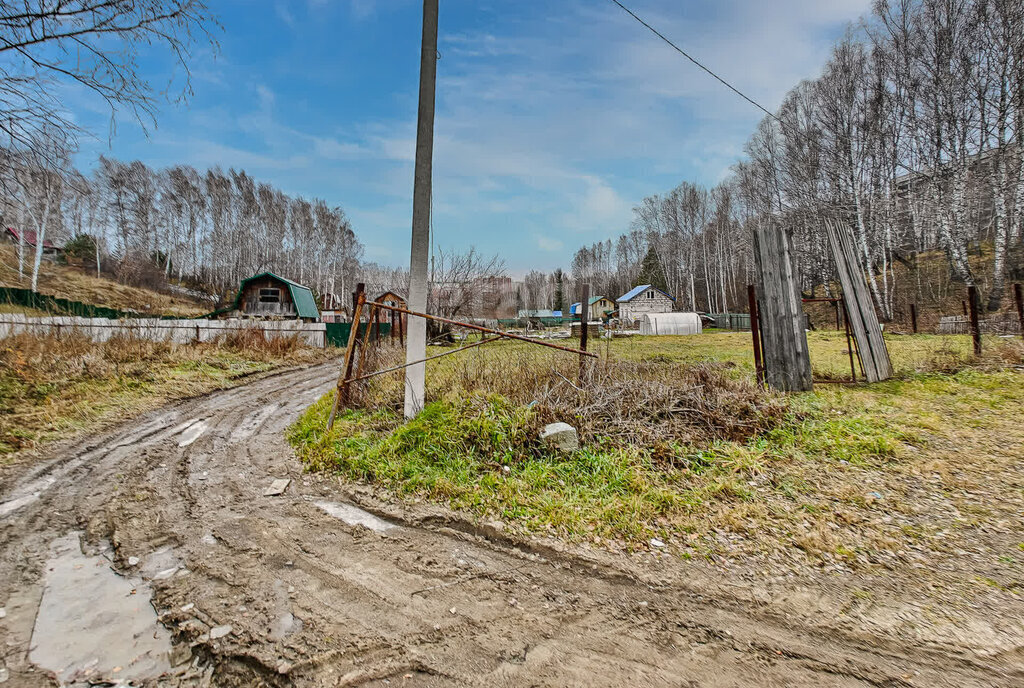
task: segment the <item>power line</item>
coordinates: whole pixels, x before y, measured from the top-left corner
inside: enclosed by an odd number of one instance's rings
[[[776,115],[736,88],[698,60],[692,56],[618,0],[609,0],[633,18],[695,65],[739,96],[777,121],[781,121]]]
[[[736,94],[763,112],[770,118],[778,123],[780,127],[796,137],[812,145],[816,146],[820,143],[809,134],[796,128],[733,86],[709,68],[692,56],[618,0],[609,0],[612,2],[695,65]],[[837,207],[850,205],[843,203],[832,203]]]

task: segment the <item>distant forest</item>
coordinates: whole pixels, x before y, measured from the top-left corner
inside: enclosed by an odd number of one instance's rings
[[[837,216],[853,230],[877,309],[884,318],[893,318],[909,298],[941,304],[943,285],[922,283],[918,260],[922,254],[941,252],[949,269],[929,272],[928,279],[951,287],[975,284],[982,290],[991,311],[1006,303],[1008,275],[1019,279],[1024,263],[1024,169],[1020,146],[1024,127],[1024,4],[1017,0],[879,0],[868,17],[837,43],[819,78],[795,85],[774,115],[765,117],[745,145],[745,159],[735,164],[729,177],[711,190],[685,181],[670,192],[648,196],[636,207],[630,229],[617,238],[578,249],[570,271],[575,283],[589,282],[598,293],[621,294],[635,282],[650,248],[660,262],[667,288],[683,308],[714,311],[745,310],[745,284],[752,282],[751,232],[766,222],[781,223],[795,234],[804,291],[825,290],[835,282],[822,219]]]
[[[155,170],[138,161],[127,163],[103,156],[93,174],[58,174],[45,169],[9,165],[12,176],[0,210],[6,222],[36,232],[43,230],[58,243],[75,236],[79,257],[95,267],[103,267],[132,283],[151,279],[155,268],[169,278],[188,281],[220,293],[233,289],[242,278],[264,270],[279,272],[316,288],[318,292],[344,293],[353,286],[346,280],[354,277],[363,250],[343,210],[318,199],[292,198],[267,183],[257,182],[244,171],[212,169],[201,172],[187,165]]]

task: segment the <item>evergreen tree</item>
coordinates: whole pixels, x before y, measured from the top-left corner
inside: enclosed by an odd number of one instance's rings
[[[668,293],[667,281],[664,270],[656,252],[654,247],[650,246],[642,262],[637,284],[650,284],[655,288]]]
[[[555,286],[553,310],[564,312],[565,308],[564,299],[564,273],[560,268],[555,270],[553,274]]]

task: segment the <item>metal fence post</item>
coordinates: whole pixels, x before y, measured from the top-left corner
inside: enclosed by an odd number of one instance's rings
[[[973,348],[975,356],[980,356],[982,352],[980,326],[978,314],[978,295],[976,287],[973,285],[968,286],[968,300],[969,308],[970,328],[973,341]]]
[[[1022,293],[1022,285],[1019,283],[1014,283],[1014,294],[1017,311],[1021,337],[1024,338],[1024,293]]]

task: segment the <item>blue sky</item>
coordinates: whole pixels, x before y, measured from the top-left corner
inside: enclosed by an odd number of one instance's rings
[[[435,157],[434,214],[435,245],[456,248],[475,247],[504,256],[511,275],[568,266],[577,246],[614,236],[628,228],[632,209],[645,195],[668,190],[684,179],[712,185],[725,175],[758,120],[758,112],[682,58],[607,0],[441,0]],[[345,209],[371,260],[392,265],[408,264],[421,7],[420,0],[212,0],[224,26],[217,57],[200,45],[192,67],[194,94],[187,105],[163,104],[158,127],[147,134],[128,118],[118,117],[115,136],[108,142],[109,111],[80,93],[68,92],[68,105],[99,139],[83,142],[80,164],[90,168],[101,153],[158,167],[178,163],[241,168],[293,195],[320,197]],[[629,0],[631,8],[766,107],[774,108],[799,79],[817,76],[833,42],[868,9],[871,0]],[[167,84],[167,62],[152,56],[141,63],[154,85]]]

